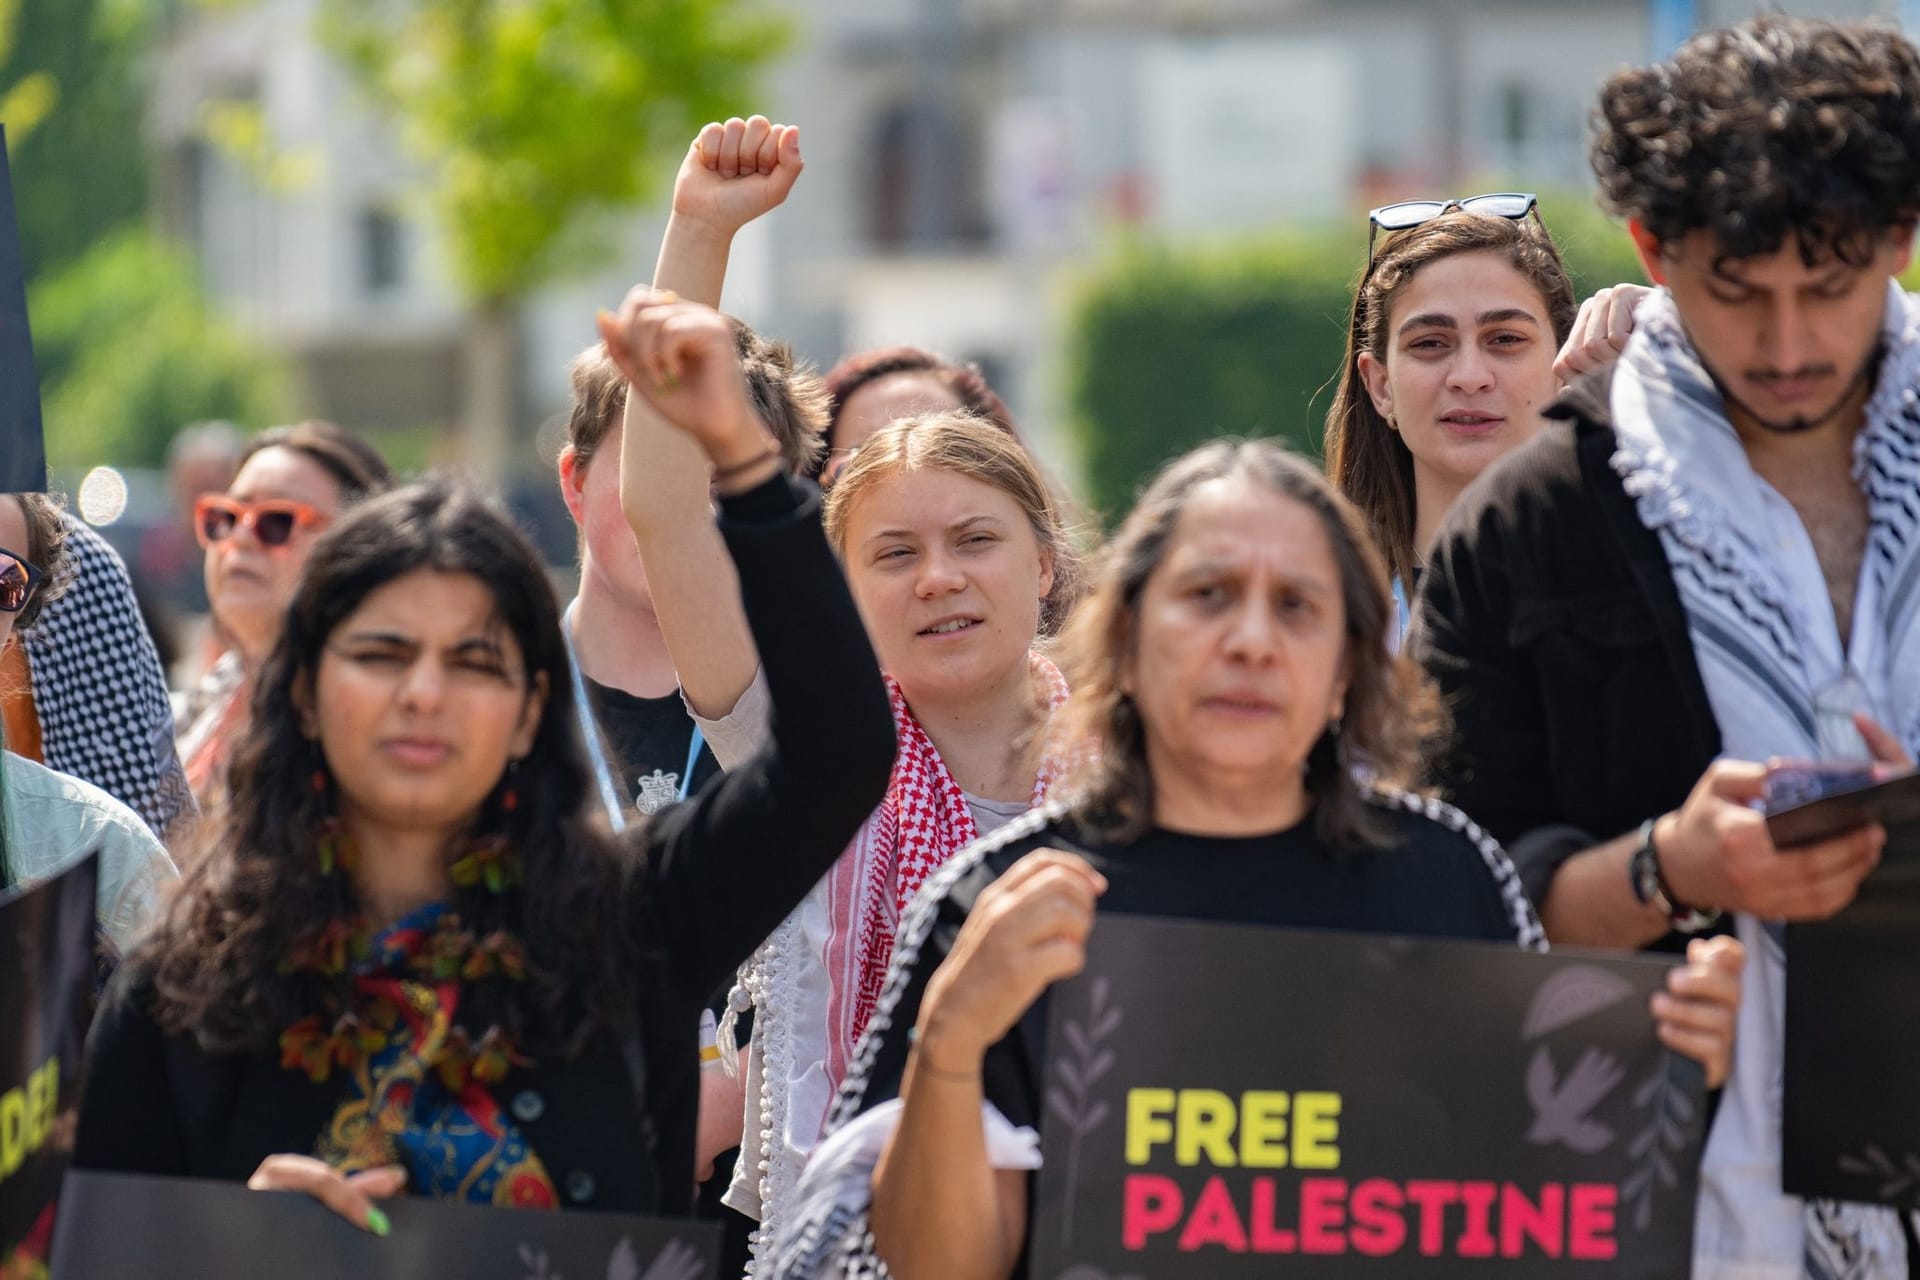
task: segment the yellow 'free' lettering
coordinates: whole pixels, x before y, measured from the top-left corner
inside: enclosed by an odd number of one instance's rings
[[[1128,1164],[1137,1166],[1146,1164],[1155,1143],[1171,1141],[1173,1134],[1173,1125],[1167,1115],[1174,1107],[1175,1091],[1163,1088],[1134,1088],[1127,1094],[1126,1157]]]

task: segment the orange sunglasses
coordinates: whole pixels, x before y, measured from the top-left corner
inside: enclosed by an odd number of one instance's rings
[[[194,511],[196,536],[202,548],[226,541],[241,526],[246,527],[261,545],[271,548],[286,547],[297,529],[322,527],[331,519],[310,504],[290,499],[268,499],[255,502],[240,501],[220,494],[206,494],[196,500]]]

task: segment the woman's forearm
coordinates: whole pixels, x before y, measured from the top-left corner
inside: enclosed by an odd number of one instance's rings
[[[647,864],[657,924],[692,990],[704,998],[774,929],[830,867],[884,794],[894,754],[893,719],[870,643],[819,521],[817,493],[782,475],[750,492],[723,498],[723,532],[739,571],[744,605],[764,657],[772,714],[772,746],[649,823]]]
[[[621,503],[644,564],[656,615],[683,692],[696,713],[717,719],[728,715],[752,679],[759,660],[741,609],[738,581],[727,549],[711,517],[710,464],[700,445],[664,421],[638,395],[628,395],[621,442]]]
[[[657,261],[653,282],[654,288],[672,290],[682,297],[714,307],[719,307],[733,236],[677,214],[670,216]]]
[[[1013,1268],[1026,1227],[1025,1175],[1016,1171],[997,1171],[990,1165],[982,1116],[984,1100],[980,1054],[957,1054],[946,1060],[935,1040],[910,1055],[903,1083],[903,1107],[900,1124],[876,1167],[870,1217],[876,1248],[896,1280],[1003,1280]]]

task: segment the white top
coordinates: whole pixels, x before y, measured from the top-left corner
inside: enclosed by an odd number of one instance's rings
[[[1648,370],[1651,342],[1672,328],[1671,303],[1658,295],[1624,356],[1610,396],[1620,448],[1612,463],[1673,562],[1693,646],[1727,759],[1864,754],[1864,744],[1828,742],[1853,730],[1821,722],[1820,695],[1851,675],[1863,705],[1912,751],[1920,747],[1920,721],[1911,715],[1914,653],[1906,627],[1896,631],[1876,563],[1886,553],[1883,513],[1876,509],[1859,573],[1849,638],[1843,644],[1818,555],[1797,510],[1753,469],[1744,447],[1724,418],[1702,406],[1694,389],[1676,390],[1671,365]],[[1703,1153],[1693,1272],[1697,1280],[1799,1280],[1808,1244],[1805,1201],[1781,1191],[1786,959],[1777,925],[1740,914],[1734,924],[1748,954],[1731,1073]],[[1920,349],[1905,328],[1908,302],[1896,289],[1889,300],[1890,355],[1855,449],[1855,478],[1873,499],[1868,474],[1888,450],[1909,452],[1911,380],[1906,374]],[[1904,1254],[1896,1216],[1867,1206],[1843,1205],[1835,1212],[1864,1255],[1847,1275],[1881,1275],[1881,1261]],[[1814,709],[1811,722],[1795,714],[1802,705]]]
[[[54,877],[92,852],[98,851],[97,917],[101,928],[123,955],[138,941],[158,905],[163,886],[177,879],[177,872],[164,847],[132,809],[92,784],[54,771],[13,752],[4,753],[7,811],[7,859],[18,884],[26,886]]]
[[[824,878],[777,929],[767,949],[770,970],[752,992],[756,1004],[754,1041],[746,1062],[744,1136],[734,1175],[722,1202],[777,1231],[780,1215],[821,1138],[835,1095],[827,1066],[827,1038],[832,995],[825,953],[832,934],[828,882]],[[991,800],[962,791],[980,837],[989,836],[1029,810],[1027,803]],[[748,1274],[758,1274],[760,1255],[769,1242],[766,1226],[753,1239],[755,1257]],[[777,1000],[766,999],[773,991],[777,971]],[[709,732],[717,757],[721,747]]]
[[[1737,1022],[1733,1068],[1703,1154],[1700,1203],[1696,1222],[1694,1275],[1700,1280],[1797,1280],[1803,1274],[1804,1200],[1783,1193],[1781,1159],[1785,1033],[1786,957],[1777,938],[1760,919],[1738,914],[1734,927],[1749,956]],[[1865,687],[1867,709],[1883,720],[1891,699],[1877,579],[1863,557],[1848,648],[1843,650],[1822,567],[1797,510],[1758,475],[1752,476],[1753,509],[1773,535],[1768,563],[1780,576],[1783,595],[1792,605],[1796,633],[1810,684],[1817,690],[1839,680],[1850,666]],[[1755,702],[1726,699],[1714,703],[1726,758],[1752,760],[1799,752],[1753,723]],[[1920,742],[1907,741],[1909,752],[1920,748]]]

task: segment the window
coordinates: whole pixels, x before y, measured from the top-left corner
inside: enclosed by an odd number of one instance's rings
[[[399,218],[389,209],[370,205],[360,212],[358,220],[358,244],[362,286],[367,296],[378,297],[395,292],[404,282],[405,230]]]

